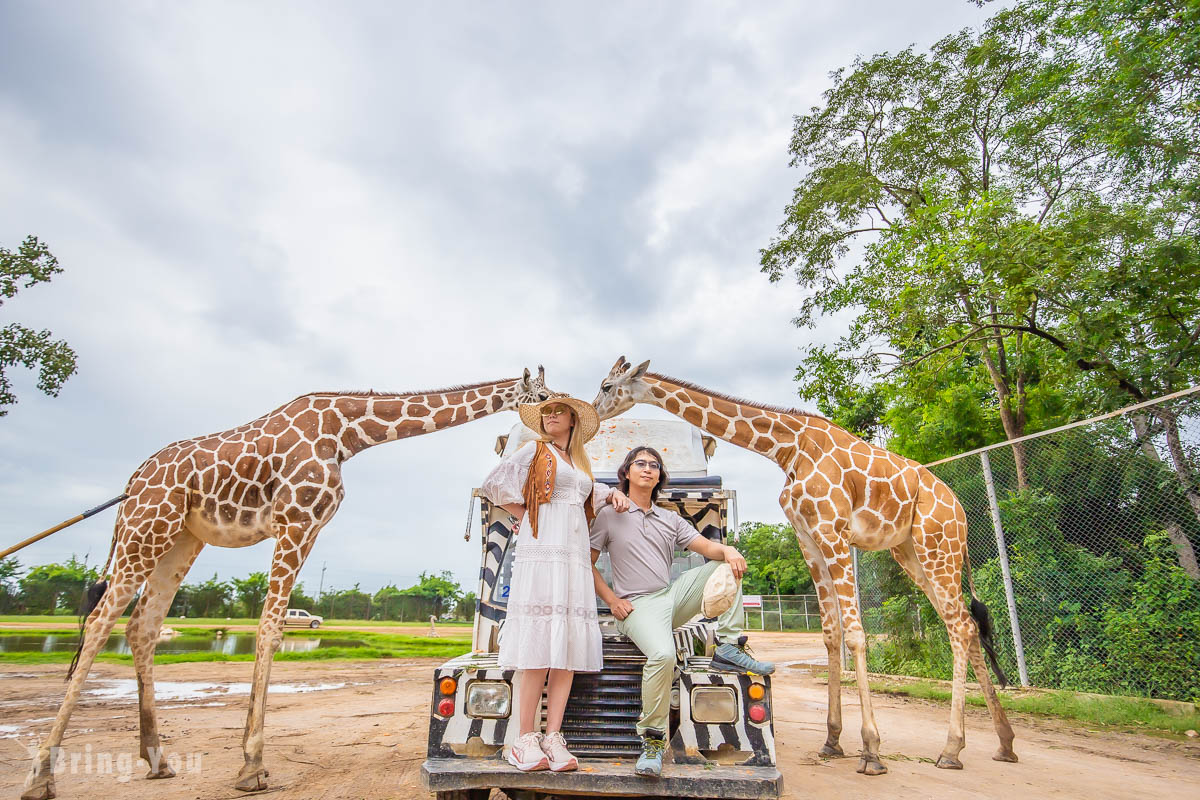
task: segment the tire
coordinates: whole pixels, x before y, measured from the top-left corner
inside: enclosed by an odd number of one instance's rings
[[[321,623],[319,620],[312,620],[308,626],[312,629],[316,629],[320,627]]]

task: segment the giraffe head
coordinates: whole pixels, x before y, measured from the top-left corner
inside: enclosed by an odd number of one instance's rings
[[[539,365],[537,375],[533,376],[528,368],[524,370],[522,378],[516,384],[514,393],[506,406],[506,410],[516,410],[520,404],[536,403],[549,399],[552,393],[545,385],[544,376],[544,367]]]
[[[622,355],[614,365],[606,379],[602,382],[600,391],[594,402],[601,420],[617,416],[638,403],[650,403],[649,387],[643,379],[649,365],[648,360],[633,368]]]

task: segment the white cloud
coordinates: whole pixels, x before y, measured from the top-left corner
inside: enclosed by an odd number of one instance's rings
[[[0,242],[10,248],[32,232],[50,244],[66,272],[2,306],[6,317],[53,330],[77,348],[81,369],[57,400],[38,396],[27,374],[15,373],[22,401],[0,423],[0,541],[11,543],[120,492],[133,468],[168,441],[239,425],[306,391],[335,388],[418,389],[507,376],[544,362],[550,385],[590,399],[616,355],[652,360],[655,368],[720,390],[773,403],[794,403],[793,372],[801,343],[837,337],[840,327],[800,332],[790,324],[801,295],[791,284],[770,285],[758,271],[758,253],[775,231],[798,174],[786,167],[792,116],[818,102],[829,72],[858,54],[924,43],[988,13],[968,4],[575,4],[403,5],[388,4],[130,4],[5,4],[0,10]],[[450,569],[470,588],[477,578],[478,542],[461,541],[468,493],[495,460],[491,442],[516,420],[508,415],[369,451],[346,464],[347,501],[320,538],[301,577],[311,591],[327,561],[326,586],[406,584],[420,572]],[[782,519],[775,500],[782,479],[773,464],[725,445],[712,464],[742,496],[741,519]],[[25,550],[24,564],[108,552],[110,512]],[[191,577],[242,574],[268,565],[269,544],[244,550],[204,551]]]

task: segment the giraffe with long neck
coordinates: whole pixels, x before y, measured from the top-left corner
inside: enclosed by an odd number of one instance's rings
[[[281,642],[283,622],[292,588],[320,530],[333,518],[344,495],[340,466],[349,458],[376,445],[440,430],[550,397],[541,368],[535,378],[528,370],[518,378],[416,393],[334,392],[306,394],[251,422],[228,431],[172,443],[148,459],[132,475],[119,508],[108,564],[103,572],[112,578],[88,618],[64,699],[49,734],[36,755],[23,800],[42,800],[55,796],[51,756],[59,745],[92,663],[139,586],[146,585],[125,629],[133,657],[139,693],[140,754],[150,766],[148,779],[174,776],[161,749],[154,700],[153,661],[156,642],[168,609],[187,571],[206,544],[240,548],[275,538],[269,584],[258,627],[250,704],[243,740],[244,764],[234,786],[243,791],[265,790],[267,771],[263,766],[265,704],[272,659]]]
[[[851,546],[866,550],[888,549],[910,578],[922,589],[947,626],[954,659],[951,717],[946,745],[937,762],[939,768],[961,769],[960,753],[964,745],[966,664],[971,663],[984,694],[1000,743],[994,760],[1017,761],[1012,745],[1014,735],[984,663],[977,624],[964,604],[960,573],[966,553],[966,520],[963,508],[950,488],[920,464],[868,443],[819,416],[737,400],[676,379],[648,372],[649,361],[634,368],[621,356],[604,381],[594,403],[602,419],[612,418],[638,403],[656,405],[711,434],[773,460],[784,470],[786,481],[779,502],[793,527],[816,588],[829,667],[827,737],[820,754],[829,757],[844,755],[839,740],[842,728],[840,652],[843,640],[854,659],[862,712],[862,757],[857,771],[874,776],[888,771],[879,758],[879,739],[868,683],[865,636],[855,595]]]

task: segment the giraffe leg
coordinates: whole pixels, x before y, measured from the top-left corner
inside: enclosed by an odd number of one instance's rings
[[[953,657],[953,674],[950,724],[945,747],[937,759],[936,766],[941,769],[952,769],[961,770],[963,766],[959,756],[965,744],[965,689],[967,666],[967,647],[962,639],[963,634],[956,630],[951,630],[950,641]],[[961,620],[955,619],[946,626],[956,628],[961,624]]]
[[[842,628],[846,644],[855,663],[856,681],[859,694],[861,711],[861,732],[863,747],[858,772],[871,776],[885,774],[888,770],[879,757],[880,735],[875,721],[866,660],[866,636],[859,617],[859,611],[854,592],[853,564],[849,545],[843,537],[832,534],[822,540],[833,553],[833,558],[828,561],[828,569],[838,591],[837,598],[841,613]]]
[[[999,699],[983,656],[977,632],[970,644],[969,653],[970,660],[982,689],[1000,744],[996,753],[992,756],[993,760],[1013,763],[1017,762],[1018,758],[1013,748],[1014,732]]]
[[[982,654],[977,626],[966,626],[969,638],[966,645],[968,657],[980,684],[1001,745],[993,757],[993,761],[1016,762],[1018,758],[1013,749],[1014,732],[999,699]],[[895,559],[912,579],[923,591],[945,623],[946,614],[932,585],[925,574],[911,541],[906,541],[891,551]],[[960,619],[966,608],[950,610],[954,616]],[[958,605],[963,605],[960,598]],[[951,626],[947,625],[948,633]]]
[[[842,730],[841,681],[842,656],[841,652],[842,636],[841,620],[836,593],[820,549],[807,532],[806,522],[797,516],[793,523],[803,554],[816,588],[824,642],[827,649],[828,679],[827,726],[827,738],[818,755],[825,758],[844,757],[844,751],[839,742]]]
[[[937,762],[937,767],[945,769],[963,769],[958,757],[965,744],[965,686],[967,657],[969,642],[962,639],[963,635],[975,629],[962,603],[960,595],[956,606],[949,593],[940,592],[925,572],[922,560],[910,538],[890,551],[897,562],[926,596],[947,627],[954,660],[950,727],[945,748]],[[968,620],[964,625],[963,616]],[[960,683],[962,687],[961,695],[959,691]]]
[[[79,699],[83,685],[97,654],[107,641],[114,625],[154,566],[158,549],[142,545],[154,534],[155,539],[169,539],[181,526],[183,514],[176,510],[144,515],[134,523],[119,517],[116,535],[119,544],[112,566],[113,579],[86,623],[83,643],[75,670],[69,681],[65,696],[47,738],[38,749],[21,800],[47,800],[56,796],[52,770],[70,717]]]
[[[148,579],[146,586],[126,628],[126,637],[132,652],[137,679],[139,697],[140,755],[149,764],[148,779],[175,777],[175,773],[166,762],[157,728],[153,671],[154,654],[161,627],[179,586],[204,544],[185,530],[177,537],[173,546],[161,558]]]
[[[236,779],[235,788],[242,791],[252,792],[266,789],[269,773],[263,765],[265,703],[273,657],[282,639],[283,621],[291,591],[300,569],[316,538],[320,525],[303,526],[295,525],[287,528],[278,535],[270,573],[270,586],[263,608],[257,632],[255,664],[246,727],[243,740],[244,764]]]

